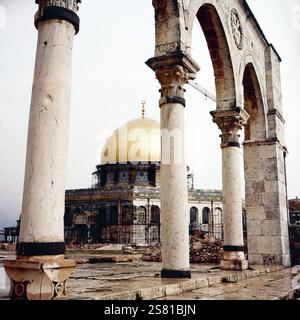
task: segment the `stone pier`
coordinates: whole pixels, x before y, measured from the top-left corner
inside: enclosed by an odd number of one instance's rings
[[[11,282],[11,298],[32,300],[49,299],[65,296],[65,284],[76,263],[71,260],[65,260],[64,226],[63,222],[67,156],[68,148],[69,115],[71,84],[73,37],[79,30],[79,19],[76,13],[78,9],[77,5],[79,1],[75,0],[55,1],[36,1],[40,6],[35,16],[35,24],[38,30],[38,42],[29,121],[25,177],[19,242],[17,246],[17,259],[6,261],[4,265]]]

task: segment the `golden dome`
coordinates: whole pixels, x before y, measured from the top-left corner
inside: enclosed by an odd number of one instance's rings
[[[101,161],[101,165],[132,162],[160,162],[161,158],[160,137],[160,125],[158,121],[148,118],[144,118],[144,113],[142,118],[135,119],[130,121],[119,128],[110,136],[106,142],[102,151]]]

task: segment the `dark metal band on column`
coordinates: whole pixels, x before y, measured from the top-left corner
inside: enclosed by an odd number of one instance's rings
[[[228,142],[228,144],[227,142],[225,146],[224,144],[224,147],[235,147],[240,148],[241,146],[239,142]]]
[[[245,252],[245,246],[225,246],[223,247],[224,251],[225,252]]]
[[[191,272],[189,271],[170,270],[167,270],[163,269],[161,272],[161,278],[171,278],[169,279],[176,278],[186,278],[190,279],[191,277]]]
[[[77,34],[79,32],[80,24],[80,20],[78,15],[73,11],[69,9],[63,7],[57,6],[47,6],[49,7],[44,7],[41,12],[41,16],[37,18],[35,22],[35,26],[38,30],[38,24],[42,21],[44,21],[52,19],[56,19],[63,20],[67,21],[73,25]]]
[[[184,107],[186,106],[186,102],[184,98],[179,96],[164,96],[160,99],[159,104],[161,108],[164,104],[173,103],[177,103],[183,105]]]
[[[58,255],[65,254],[66,250],[66,246],[65,242],[55,242],[53,243],[17,243],[16,254],[22,256],[34,256],[53,255]]]

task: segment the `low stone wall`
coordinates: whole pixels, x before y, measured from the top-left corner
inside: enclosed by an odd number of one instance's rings
[[[223,256],[224,251],[223,250],[223,243],[212,236],[205,236],[198,235],[190,237],[190,263],[204,263],[219,264]],[[149,248],[143,256],[143,261],[154,262],[162,262],[161,252],[161,248]]]

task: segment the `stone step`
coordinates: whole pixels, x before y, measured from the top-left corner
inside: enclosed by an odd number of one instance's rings
[[[147,278],[143,274],[139,280],[138,273],[135,277],[122,282],[122,286],[118,286],[116,291],[113,287],[109,286],[100,291],[100,287],[92,289],[87,292],[81,291],[82,295],[81,298],[91,300],[151,300],[169,297],[178,297],[182,294],[196,290],[212,287],[216,285],[225,285],[222,283],[234,284],[244,280],[254,279],[262,275],[265,275],[282,269],[282,267],[258,267],[253,270],[249,270],[241,272],[231,272],[218,270],[214,268],[209,273],[207,268],[202,272],[204,273],[197,274],[195,265],[192,275],[192,279],[187,280],[177,279],[161,279],[158,272],[156,276],[149,274]],[[70,286],[68,291],[69,293],[69,299],[79,299],[78,295],[72,295],[72,286]],[[126,286],[131,289],[119,292]],[[93,284],[97,286],[95,282]]]

